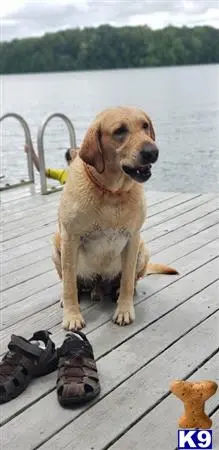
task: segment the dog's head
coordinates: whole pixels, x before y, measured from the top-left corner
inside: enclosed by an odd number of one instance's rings
[[[90,127],[87,132],[79,152],[81,158],[85,163],[94,167],[98,173],[102,173],[109,168],[122,171],[126,175],[140,183],[147,181],[151,175],[151,165],[157,161],[158,157],[158,149],[155,143],[155,132],[151,121],[147,114],[141,110],[128,107],[119,107],[106,110],[99,114],[94,122]]]

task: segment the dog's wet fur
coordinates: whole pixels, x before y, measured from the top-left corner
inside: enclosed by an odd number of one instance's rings
[[[137,281],[148,273],[156,273],[177,274],[176,270],[161,264],[149,264],[149,254],[146,244],[141,238],[140,231],[147,215],[147,208],[143,183],[150,178],[153,164],[157,161],[159,153],[155,140],[155,132],[150,118],[145,112],[136,108],[120,107],[108,109],[99,114],[89,128],[79,149],[70,164],[68,178],[62,193],[59,211],[58,230],[54,237],[53,260],[60,278],[63,282],[63,328],[68,329],[81,329],[85,324],[79,305],[79,296],[81,291],[88,290],[94,300],[109,296],[118,302],[113,319],[118,325],[127,325],[135,320],[135,315],[133,298]]]

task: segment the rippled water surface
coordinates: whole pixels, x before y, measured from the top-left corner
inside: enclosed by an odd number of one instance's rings
[[[2,113],[16,112],[22,115],[29,124],[34,144],[36,143],[37,130],[44,117],[53,112],[62,112],[68,115],[75,127],[77,140],[77,144],[80,144],[86,129],[96,114],[106,107],[118,105],[133,105],[141,107],[150,114],[155,126],[160,155],[159,162],[154,166],[153,175],[146,185],[147,189],[193,192],[216,192],[219,172],[219,65],[199,66],[147,69],[138,69],[107,71],[55,73],[47,74],[2,76]],[[3,122],[0,146],[2,154],[0,175],[5,175],[5,180],[19,180],[27,175],[26,162],[23,151],[24,137],[20,126],[12,119],[8,119]],[[64,152],[69,144],[67,131],[63,123],[58,119],[54,119],[48,126],[45,137],[46,163],[48,167],[65,167]]]

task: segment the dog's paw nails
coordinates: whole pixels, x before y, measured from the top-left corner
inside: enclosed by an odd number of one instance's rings
[[[61,297],[59,304],[62,309],[63,307],[63,299]]]
[[[63,319],[62,326],[65,330],[69,330],[74,331],[79,330],[85,327],[85,322],[81,313],[76,314],[70,313],[66,314],[65,314]]]
[[[113,317],[113,321],[116,323],[121,326],[130,324],[131,323],[135,320],[135,316],[134,307],[130,307],[130,308],[125,310],[118,306]]]

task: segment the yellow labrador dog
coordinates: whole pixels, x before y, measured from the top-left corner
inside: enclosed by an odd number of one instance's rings
[[[134,321],[135,317],[133,298],[137,280],[147,273],[162,273],[177,274],[175,270],[162,265],[148,263],[149,258],[147,249],[140,236],[140,230],[146,218],[146,205],[143,184],[151,177],[151,167],[158,157],[158,149],[155,143],[155,132],[150,118],[142,111],[134,108],[124,107],[119,107],[106,110],[99,114],[88,130],[81,146],[70,166],[68,180],[63,190],[59,211],[58,230],[54,237],[53,252],[53,260],[59,276],[63,283],[63,328],[74,330],[83,328],[85,323],[80,310],[78,297],[79,287],[101,292],[105,295],[104,288],[113,294],[118,291],[117,307],[113,319],[118,325],[125,325]]]

